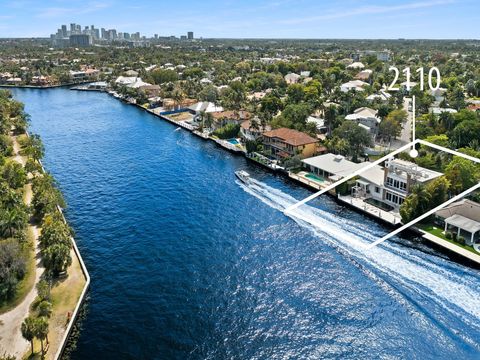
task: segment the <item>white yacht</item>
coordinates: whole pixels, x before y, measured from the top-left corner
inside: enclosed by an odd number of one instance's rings
[[[243,170],[238,170],[240,171],[235,171],[235,174],[242,182],[247,183],[250,181],[250,174],[247,172]]]

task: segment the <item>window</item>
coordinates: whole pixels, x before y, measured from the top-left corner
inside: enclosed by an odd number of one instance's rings
[[[380,189],[377,185],[375,188],[375,192],[378,193],[380,192]]]

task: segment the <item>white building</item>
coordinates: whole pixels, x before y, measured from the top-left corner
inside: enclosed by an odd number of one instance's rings
[[[145,86],[152,85],[150,84],[145,82],[139,77],[133,77],[119,76],[115,81],[116,84],[121,86],[125,86],[130,88],[134,88],[136,89]]]
[[[366,98],[368,102],[369,101],[372,102],[376,100],[377,100],[383,103],[387,103],[390,99],[391,98],[391,94],[383,90],[380,90],[378,93],[370,95]]]
[[[366,165],[364,164],[358,164],[347,160],[344,156],[329,153],[309,158],[302,160],[303,167],[312,173],[328,181],[337,181],[351,174],[355,171]]]
[[[352,190],[352,196],[357,197],[361,197],[366,199],[371,198],[397,208],[401,205],[409,194],[412,186],[416,184],[425,184],[438,177],[444,174],[421,167],[411,162],[399,159],[389,159],[386,163],[384,168],[377,166],[365,171],[361,173]]]
[[[298,82],[301,77],[302,76],[295,73],[290,73],[286,75],[285,76],[284,78],[287,84],[294,84]]]
[[[354,121],[367,130],[373,135],[376,135],[378,131],[378,127],[381,121],[381,120],[377,115],[377,111],[373,109],[367,107],[363,107],[356,109],[353,113],[346,116],[344,119]]]
[[[480,204],[468,199],[464,199],[454,203],[440,210],[435,213],[436,218],[436,222],[443,226],[445,231],[451,230],[456,232],[458,236],[463,236],[467,245],[472,245],[480,241]]]
[[[346,68],[349,69],[354,69],[361,70],[365,68],[365,65],[363,63],[359,62],[353,62],[353,63],[347,66]]]
[[[224,111],[223,107],[220,106],[216,106],[214,103],[210,102],[198,102],[188,107],[188,109],[192,111],[197,115],[203,112],[207,113],[220,112]]]
[[[369,85],[365,82],[360,80],[353,80],[346,83],[345,83],[340,86],[340,90],[345,93],[353,90],[358,91],[364,91],[363,87],[367,85]]]

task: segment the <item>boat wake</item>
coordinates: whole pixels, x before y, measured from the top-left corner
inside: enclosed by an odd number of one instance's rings
[[[364,266],[368,264],[371,274],[366,274],[376,281],[383,281],[388,283],[388,292],[400,292],[404,303],[409,297],[407,292],[411,291],[426,296],[429,302],[434,302],[463,321],[480,330],[480,307],[477,301],[480,297],[480,274],[475,269],[465,273],[465,268],[448,260],[393,241],[387,242],[366,251],[357,242],[369,243],[383,235],[381,229],[333,214],[328,211],[304,204],[294,212],[288,214],[297,224],[310,230],[317,237],[335,247],[343,254]],[[298,201],[291,196],[254,179],[247,184],[236,181],[244,190],[272,208],[282,211]],[[416,313],[425,311],[414,303],[408,306],[414,307]]]

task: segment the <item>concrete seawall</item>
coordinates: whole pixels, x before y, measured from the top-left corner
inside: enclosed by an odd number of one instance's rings
[[[90,276],[76,243],[75,239],[71,237],[72,246],[75,254],[79,262],[81,269],[86,281],[83,289],[73,312],[64,334],[61,340],[60,345],[56,351],[54,357],[55,360],[60,359],[64,350],[70,334],[74,324],[78,316],[79,310],[83,303],[90,285]],[[57,209],[61,216],[64,223],[68,225],[62,209],[58,204]],[[41,161],[39,160],[40,165],[43,172],[45,175],[46,171]],[[25,135],[29,136],[28,131]]]

